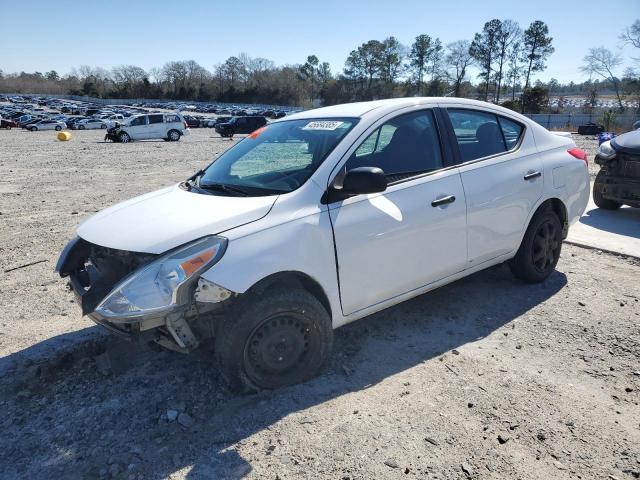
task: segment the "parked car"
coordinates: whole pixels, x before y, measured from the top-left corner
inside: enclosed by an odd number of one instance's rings
[[[123,123],[108,129],[105,138],[116,142],[126,143],[133,140],[156,139],[162,139],[166,141],[178,141],[181,137],[190,133],[187,124],[181,115],[176,113],[168,114],[158,113],[156,114],[140,115],[132,116]]]
[[[233,388],[247,390],[270,389],[303,381],[319,373],[330,357],[333,329],[488,267],[508,261],[514,276],[527,282],[541,282],[554,271],[568,227],[582,215],[589,199],[589,177],[586,154],[569,138],[555,135],[526,117],[499,106],[456,98],[406,98],[333,106],[295,114],[251,134],[180,184],[138,197],[99,212],[78,227],[76,236],[64,249],[55,268],[61,276],[67,277],[84,314],[120,335],[153,342],[186,353],[213,339],[220,370]]]
[[[184,115],[183,117],[187,124],[189,128],[200,128],[202,125],[204,120],[203,117],[188,115]]]
[[[230,138],[237,134],[248,134],[266,125],[267,121],[265,117],[255,116],[249,117],[248,115],[243,117],[235,117],[226,123],[219,123],[214,127],[216,131],[220,136]]]
[[[616,137],[601,144],[597,151],[595,161],[600,167],[593,186],[593,195],[594,203],[600,208],[608,210],[615,210],[624,205],[640,208],[640,130],[635,130]]]
[[[583,135],[596,135],[604,131],[604,127],[600,125],[593,123],[586,123],[588,124],[578,125],[578,134]]]
[[[220,116],[213,119],[207,119],[204,124],[205,127],[209,128],[213,128],[217,125],[221,123],[226,123],[230,121],[233,117],[227,116]]]
[[[84,119],[74,123],[73,128],[78,130],[93,129],[105,129],[109,126],[105,120],[97,118],[87,118],[89,119]]]
[[[39,121],[28,126],[27,129],[33,132],[40,130],[54,130],[59,131],[67,128],[66,124],[63,122],[55,120],[44,119]]]
[[[18,126],[16,122],[12,120],[8,119],[0,119],[0,128],[3,128],[9,130],[12,128],[17,128]]]

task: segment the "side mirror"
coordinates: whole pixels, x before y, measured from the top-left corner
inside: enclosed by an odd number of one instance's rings
[[[342,200],[355,195],[377,193],[385,191],[387,187],[387,179],[382,169],[375,167],[360,167],[348,170],[342,179],[341,188],[336,181],[326,194],[326,202],[329,203]]]

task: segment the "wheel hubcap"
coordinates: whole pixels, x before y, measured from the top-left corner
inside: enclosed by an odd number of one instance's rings
[[[538,270],[543,271],[549,268],[554,262],[556,260],[560,244],[557,237],[556,227],[550,222],[544,222],[538,229],[534,237],[533,250],[533,263]]]
[[[250,369],[263,374],[282,374],[292,369],[302,361],[309,349],[309,328],[304,322],[296,318],[285,316],[279,316],[265,322],[258,327],[251,336],[247,345],[246,356]]]

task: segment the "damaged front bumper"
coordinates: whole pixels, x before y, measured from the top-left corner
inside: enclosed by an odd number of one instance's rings
[[[120,337],[146,342],[153,341],[165,347],[182,352],[188,352],[198,347],[201,342],[214,334],[212,318],[224,313],[226,308],[237,294],[199,277],[188,295],[191,301],[184,305],[150,313],[143,312],[132,312],[131,316],[106,317],[97,312],[96,308],[124,278],[153,261],[158,255],[121,251],[95,245],[77,237],[65,247],[59,258],[56,268],[61,277],[68,277],[68,284],[82,310],[82,314]]]

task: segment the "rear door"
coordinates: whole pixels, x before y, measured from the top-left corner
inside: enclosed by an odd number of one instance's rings
[[[525,125],[513,119],[486,110],[470,108],[447,108],[453,138],[458,147],[459,168],[466,196],[468,249],[468,267],[473,266],[511,252],[518,248],[527,220],[543,191],[543,165],[536,148],[531,132],[526,131]]]
[[[385,172],[389,185],[384,193],[356,196],[329,205],[330,215],[334,231],[343,314],[347,315],[419,288],[462,270],[466,263],[466,209],[461,179],[457,167],[449,165],[441,144],[434,112],[427,108],[392,117],[380,122],[361,144],[352,148],[345,166],[346,171],[359,167],[379,167]]]

